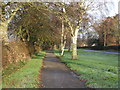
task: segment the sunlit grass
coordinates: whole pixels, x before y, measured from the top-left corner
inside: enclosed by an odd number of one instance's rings
[[[71,68],[71,70],[75,70],[79,75],[80,73],[80,78],[87,80],[86,85],[90,87],[101,88],[117,88],[118,86],[118,55],[111,54],[105,53],[93,52],[87,51],[83,51],[79,50],[78,53],[78,60],[71,60],[71,52],[67,52],[66,50],[65,55],[64,57],[61,57],[61,61],[65,63],[65,64]],[[55,54],[58,55],[59,55],[57,50],[56,52],[55,50]]]
[[[36,55],[34,58],[28,61],[23,67],[18,70],[15,73],[14,70],[16,70],[16,69],[13,69],[12,71],[10,71],[12,69],[6,71],[7,75],[3,75],[3,82],[2,83],[3,88],[38,88],[41,83],[40,81],[40,79],[39,79],[40,77],[39,75],[40,75],[40,72],[39,72],[42,66],[42,62],[45,55],[45,52],[41,52]],[[12,72],[13,71],[13,73],[9,73],[9,74],[7,72],[9,72],[9,71]],[[11,66],[10,66],[11,67]]]

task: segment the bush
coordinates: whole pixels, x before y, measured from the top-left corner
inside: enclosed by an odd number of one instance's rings
[[[27,46],[29,45],[24,42],[18,41],[14,42],[10,42],[9,44],[1,46],[3,47],[2,50],[3,48],[2,53],[3,51],[2,58],[2,62],[3,68],[7,67],[7,65],[18,62],[21,60],[23,60],[23,61],[30,58],[31,57],[31,53],[34,53],[33,48],[32,50],[33,46],[32,45],[30,46],[31,45]]]

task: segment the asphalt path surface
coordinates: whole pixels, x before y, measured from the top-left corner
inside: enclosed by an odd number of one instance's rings
[[[77,50],[89,51],[96,52],[105,53],[116,54],[120,54],[119,52],[113,52],[103,51],[93,50],[83,49],[79,49]]]
[[[85,82],[79,80],[78,76],[75,76],[77,75],[73,73],[69,68],[64,65],[66,64],[61,63],[59,59],[52,53],[48,52],[47,54],[46,52],[46,58],[44,60],[44,66],[42,70],[42,80],[43,88],[85,88]]]

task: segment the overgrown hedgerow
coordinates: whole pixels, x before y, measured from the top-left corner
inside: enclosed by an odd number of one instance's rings
[[[39,72],[42,67],[43,57],[44,59],[45,53],[46,52],[41,51],[43,52],[38,53],[35,57],[30,60],[21,68],[15,72],[14,71],[15,69],[13,68],[13,73],[12,73],[8,75],[3,75],[3,79],[2,86],[4,88],[38,88],[41,83],[39,78],[40,72]]]

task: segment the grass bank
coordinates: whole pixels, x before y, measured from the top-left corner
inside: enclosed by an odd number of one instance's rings
[[[61,61],[65,63],[69,68],[70,66],[70,69],[76,71],[79,75],[80,73],[80,78],[83,79],[87,80],[86,84],[88,87],[101,88],[117,88],[118,86],[118,55],[110,54],[106,53],[102,53],[96,52],[86,51],[78,50],[78,60],[71,60],[71,52],[68,52],[66,51],[64,56],[62,58],[61,56]],[[55,51],[55,53],[58,57],[59,56],[59,52],[57,51]]]
[[[42,67],[42,62],[45,55],[45,52],[41,52],[37,54],[33,57],[35,58],[33,58],[27,62],[20,62],[14,65],[7,66],[10,68],[8,68],[3,71],[4,73],[2,79],[3,77],[2,83],[2,87],[5,88],[38,88],[40,84],[41,84],[39,74],[40,76],[40,72],[39,72]],[[18,71],[15,71],[16,70]]]

